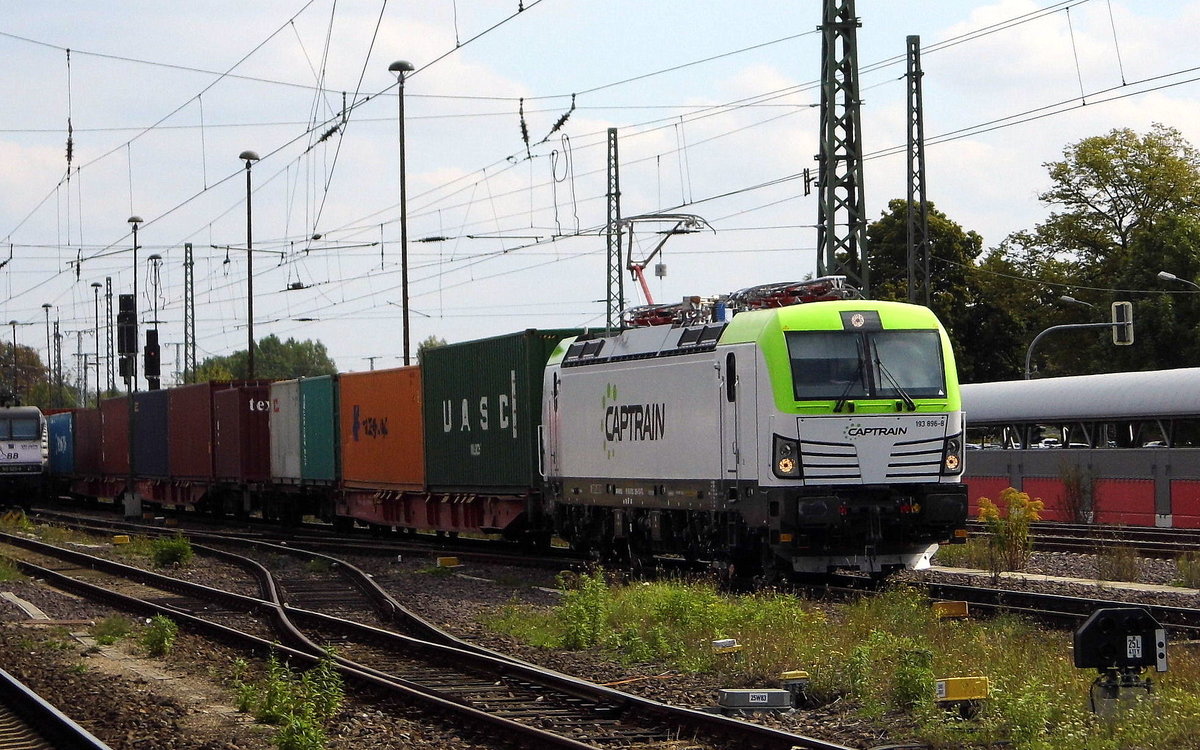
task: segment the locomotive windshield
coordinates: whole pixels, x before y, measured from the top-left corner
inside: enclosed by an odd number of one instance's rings
[[[14,418],[10,419],[0,419],[0,439],[25,440],[32,440],[40,437],[39,420],[35,418]]]
[[[874,330],[870,331],[790,331],[785,334],[791,361],[794,395],[797,400],[893,399],[940,398],[947,394],[939,333],[934,330]]]

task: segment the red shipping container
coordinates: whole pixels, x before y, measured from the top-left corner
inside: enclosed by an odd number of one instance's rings
[[[102,436],[100,455],[100,469],[102,474],[108,476],[127,476],[129,472],[129,405],[128,396],[102,400],[101,407]]]
[[[101,452],[102,430],[101,411],[97,409],[80,409],[75,414],[75,424],[74,467],[76,476],[98,476],[101,472]]]
[[[214,420],[213,449],[215,476],[218,480],[246,483],[267,481],[270,476],[270,399],[268,385],[250,385],[231,388],[215,392],[212,399]]]
[[[339,375],[339,426],[343,482],[349,488],[403,490],[421,490],[425,479],[421,374],[418,366],[344,374]]]
[[[195,480],[210,480],[214,474],[212,445],[214,417],[212,403],[213,393],[231,388],[229,382],[207,382],[176,387],[168,390],[168,472],[174,479]]]

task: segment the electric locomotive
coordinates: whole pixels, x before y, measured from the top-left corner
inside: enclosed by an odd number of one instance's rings
[[[46,420],[39,408],[32,406],[0,407],[0,501],[6,504],[16,504],[28,507],[35,499],[40,501],[45,489],[47,463]]]
[[[854,569],[881,575],[898,568],[925,568],[940,541],[963,541],[968,499],[960,479],[963,468],[963,417],[952,352],[946,333],[930,310],[915,305],[863,300],[838,276],[809,282],[756,288],[733,294],[729,301],[737,312],[729,321],[709,322],[696,314],[676,325],[657,325],[569,338],[554,353],[545,370],[543,420],[546,497],[556,521],[556,533],[578,547],[636,560],[665,553],[726,563],[739,573],[788,575]]]

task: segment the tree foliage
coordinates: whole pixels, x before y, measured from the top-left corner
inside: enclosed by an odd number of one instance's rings
[[[431,335],[419,343],[417,350],[417,359],[418,365],[421,361],[425,352],[431,349],[444,346],[448,343],[443,339],[434,335]]]
[[[255,377],[263,379],[286,379],[337,374],[336,366],[328,354],[324,344],[310,340],[298,341],[293,338],[282,341],[274,334],[260,340],[256,346],[255,359]],[[198,367],[193,382],[211,379],[246,379],[249,374],[247,350],[240,350],[226,356],[211,357],[203,361]]]

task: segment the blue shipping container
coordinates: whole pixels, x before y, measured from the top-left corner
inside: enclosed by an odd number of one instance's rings
[[[49,470],[52,475],[70,475],[74,473],[75,456],[74,443],[74,414],[70,412],[64,412],[47,416],[49,448]]]

